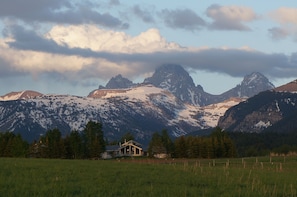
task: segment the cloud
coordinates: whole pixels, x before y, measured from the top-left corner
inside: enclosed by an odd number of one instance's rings
[[[251,29],[243,23],[250,22],[257,19],[258,17],[251,8],[242,6],[229,6],[211,5],[211,6],[207,8],[206,13],[207,16],[213,19],[213,23],[209,25],[211,29],[226,30],[247,31],[251,30]]]
[[[167,26],[172,28],[175,29],[183,29],[193,31],[197,30],[204,26],[205,26],[205,21],[200,17],[192,10],[188,9],[178,9],[174,10],[164,9],[159,14],[164,21]]]
[[[295,42],[297,42],[297,8],[292,8],[282,7],[278,9],[269,13],[268,15],[274,20],[280,24],[280,26],[278,27],[274,27],[268,30],[268,31],[272,38],[277,40],[284,39],[288,37],[293,37]]]
[[[113,6],[117,6],[120,5],[120,1],[118,0],[109,0],[109,5]]]
[[[274,27],[274,28],[269,29],[268,31],[272,38],[272,39],[279,40],[287,38],[290,34],[285,28]]]
[[[280,23],[287,24],[293,24],[297,25],[297,8],[294,8],[282,7],[270,13],[269,15],[274,19]]]
[[[46,35],[47,40],[52,40],[56,43],[61,46],[66,46],[73,49],[74,48],[89,49],[93,51],[109,52],[116,53],[147,53],[166,50],[177,49],[181,47],[174,43],[170,43],[165,40],[160,34],[159,30],[155,29],[150,29],[138,35],[133,37],[123,32],[108,30],[101,29],[93,25],[65,26],[57,25],[52,28]]]
[[[30,0],[22,1],[24,0],[13,0],[9,1],[0,1],[0,17],[4,18],[8,18],[17,19],[27,22],[39,22],[44,23],[44,22],[64,24],[80,24],[84,23],[95,24],[101,25],[105,27],[128,28],[129,24],[122,21],[118,18],[108,13],[100,13],[91,3],[87,1],[83,3],[76,3],[76,5],[73,1],[65,0],[53,0],[49,1],[43,0],[38,1]]]
[[[7,31],[9,36],[4,39],[0,39],[0,60],[10,68],[5,71],[11,74],[15,71],[18,74],[22,73],[29,74],[33,77],[37,78],[43,74],[59,76],[61,80],[69,81],[74,84],[77,82],[82,83],[94,79],[102,79],[107,80],[113,76],[121,74],[132,79],[137,77],[144,76],[153,71],[159,65],[171,63],[180,64],[192,70],[203,70],[212,72],[223,73],[236,77],[240,77],[252,72],[257,71],[275,78],[294,77],[297,75],[297,53],[290,56],[282,54],[268,54],[249,49],[195,48],[190,48],[182,47],[175,43],[168,42],[162,37],[157,29],[151,29],[134,37],[122,32],[104,30],[92,25],[66,26],[57,25],[45,34],[41,34],[16,26]],[[88,39],[92,36],[92,40]]]
[[[143,21],[147,23],[151,23],[155,22],[155,20],[153,14],[151,14],[151,12],[147,10],[142,9],[139,5],[134,5],[136,6],[133,6],[132,10],[135,15],[142,19],[142,21]]]

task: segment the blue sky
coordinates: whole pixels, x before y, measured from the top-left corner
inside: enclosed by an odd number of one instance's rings
[[[97,1],[91,0],[86,1],[78,0],[39,0],[36,4],[35,0],[13,0],[0,2],[0,96],[12,91],[34,90],[44,93],[68,94],[85,96],[100,85],[105,85],[111,77],[120,74],[136,82],[141,82],[145,77],[149,77],[158,66],[169,63],[180,64],[189,71],[196,85],[202,85],[205,91],[214,94],[219,94],[237,85],[245,75],[255,72],[261,72],[266,76],[277,86],[297,78],[297,3],[292,0],[282,1],[196,1],[192,0],[176,1],[170,1],[114,0]]]

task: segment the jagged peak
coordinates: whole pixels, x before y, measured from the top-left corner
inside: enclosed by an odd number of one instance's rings
[[[270,86],[270,89],[273,89],[274,87],[274,86],[270,81],[269,83],[269,79],[261,73],[259,72],[253,72],[250,74],[245,76],[242,82],[241,81],[241,85],[248,85],[246,86],[255,85],[259,85],[259,83],[263,84],[267,84],[265,85]]]
[[[114,89],[129,88],[135,85],[133,82],[128,79],[124,77],[120,74],[116,75],[116,76],[111,78],[108,82],[105,87],[100,85],[99,88],[100,89]]]
[[[236,87],[240,88],[242,92],[243,91],[246,92],[247,94],[245,95],[245,93],[241,96],[247,96],[248,97],[253,96],[253,90],[255,90],[257,92],[274,89],[275,87],[269,80],[268,78],[261,73],[259,72],[254,72],[250,74],[245,76],[243,80],[239,86]]]
[[[275,87],[264,75],[259,72],[252,72],[252,73],[245,76],[242,82],[235,87],[226,92],[222,94],[225,99],[229,97],[235,97],[248,98],[253,96],[263,91],[274,89]]]
[[[193,80],[189,74],[181,65],[175,64],[166,64],[159,66],[151,77],[145,79],[143,83],[151,83],[158,87],[167,88],[165,89],[170,89],[169,86],[174,86],[174,84],[187,82],[186,83],[189,85],[194,87],[195,85],[193,81]]]

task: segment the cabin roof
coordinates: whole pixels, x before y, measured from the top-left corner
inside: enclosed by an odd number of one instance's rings
[[[141,147],[143,146],[139,143],[133,140],[128,140],[130,141],[127,141],[121,144],[121,146],[124,146],[131,145],[131,144]]]

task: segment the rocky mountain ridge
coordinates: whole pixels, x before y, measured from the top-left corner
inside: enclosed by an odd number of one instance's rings
[[[269,91],[262,92],[255,96],[248,99],[244,102],[232,107],[226,111],[225,115],[219,119],[218,126],[225,129],[229,131],[248,132],[262,132],[269,131],[284,132],[288,132],[292,130],[297,129],[296,117],[297,113],[297,82],[296,80],[289,83]]]
[[[22,134],[27,140],[38,139],[38,136],[44,134],[48,129],[59,128],[65,136],[70,130],[77,130],[81,131],[89,120],[102,122],[106,137],[111,140],[115,140],[128,131],[129,131],[141,142],[145,142],[150,139],[152,133],[166,128],[172,137],[184,135],[196,130],[212,128],[216,126],[220,117],[223,116],[226,110],[246,99],[246,97],[240,98],[233,98],[233,96],[245,95],[237,92],[250,87],[254,80],[258,79],[258,74],[243,81],[240,85],[241,89],[227,94],[217,95],[212,95],[205,92],[201,86],[195,86],[193,80],[187,72],[179,65],[165,65],[158,68],[152,77],[146,78],[142,84],[136,84],[120,75],[112,78],[105,87],[101,87],[89,93],[88,97],[82,97],[67,95],[44,95],[40,93],[28,91],[25,95],[24,92],[14,93],[9,96],[1,97],[4,102],[0,102],[0,131],[11,131]],[[249,83],[245,82],[249,79]],[[262,81],[266,81],[259,78]]]
[[[161,66],[157,68],[152,76],[144,79],[144,84],[151,84],[155,86],[169,91],[182,101],[193,105],[200,106],[204,106],[212,104],[221,102],[227,100],[231,98],[248,98],[253,96],[263,91],[269,90],[274,88],[274,86],[265,76],[258,72],[255,72],[245,76],[242,82],[235,87],[219,95],[213,95],[208,93],[204,91],[203,87],[199,85],[195,85],[192,78],[186,70],[182,66],[174,64],[167,64]],[[131,84],[126,87],[132,87],[138,85],[127,79],[121,76],[119,77],[114,77],[109,81],[104,89],[121,89],[122,84],[127,84],[127,81]],[[113,86],[113,88],[108,88],[109,84],[117,84],[117,83],[121,85],[117,86]],[[116,82],[117,80],[121,82]],[[98,89],[102,89],[103,85],[102,87]]]
[[[39,136],[45,133],[48,129],[59,128],[64,136],[72,130],[83,130],[86,123],[90,120],[102,122],[104,131],[106,136],[109,140],[116,140],[126,132],[130,131],[138,141],[146,143],[149,140],[153,132],[159,131],[164,128],[168,129],[169,133],[172,137],[180,136],[191,132],[198,129],[203,129],[212,127],[216,125],[218,120],[230,106],[238,103],[240,101],[229,101],[220,105],[218,110],[213,106],[203,108],[196,106],[187,104],[181,101],[168,91],[149,85],[141,85],[136,87],[123,90],[116,92],[108,92],[105,94],[100,94],[100,97],[81,97],[66,95],[43,95],[31,99],[0,102],[0,130],[5,131],[12,131],[16,133],[21,133],[28,140],[38,139]],[[106,90],[98,90],[99,92]],[[97,95],[96,91],[93,95]]]

